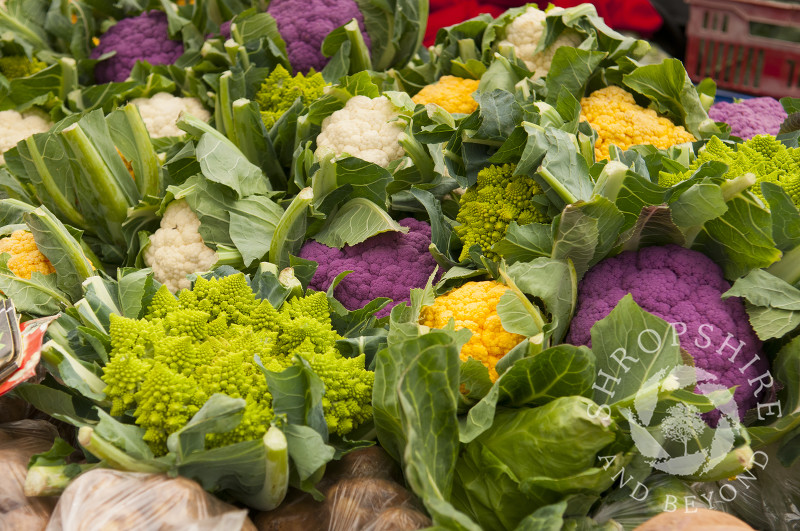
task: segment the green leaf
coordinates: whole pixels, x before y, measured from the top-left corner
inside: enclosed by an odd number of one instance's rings
[[[307,425],[315,430],[327,440],[327,427],[322,408],[322,397],[324,393],[324,385],[305,360],[298,357],[294,365],[279,373],[269,371],[262,368],[264,374],[273,399],[273,408],[276,415],[285,414],[289,424]]]
[[[394,231],[408,233],[408,228],[402,226],[391,218],[386,212],[373,202],[365,198],[357,197],[347,202],[332,216],[328,217],[325,224],[319,232],[313,236],[313,239],[329,247],[340,248],[346,245],[356,245],[377,234],[388,231]]]
[[[145,312],[150,301],[157,290],[152,274],[151,270],[131,270],[123,269],[118,271],[118,293],[119,307],[122,316],[134,319],[140,318]]]
[[[553,243],[551,225],[532,223],[520,226],[513,220],[508,226],[507,231],[503,239],[493,245],[491,250],[499,255],[510,264],[520,261],[529,261],[539,257],[549,257],[552,251]]]
[[[78,426],[96,422],[97,414],[93,408],[94,404],[82,397],[73,395],[45,384],[35,384],[23,382],[13,390],[15,394],[41,411],[59,420]]]
[[[570,259],[573,263],[577,274],[580,279],[589,268],[607,256],[615,244],[624,223],[624,216],[609,200],[602,196],[595,196],[589,201],[568,205],[561,214],[553,237],[552,258]]]
[[[721,189],[718,185],[708,182],[700,182],[693,185],[681,193],[679,197],[669,204],[672,215],[672,219],[677,226],[684,229],[700,226],[709,221],[724,215],[728,208]]]
[[[566,46],[561,46],[555,50],[550,69],[546,77],[547,97],[546,102],[555,105],[561,91],[566,89],[578,102],[584,95],[589,78],[608,54],[598,51],[592,51]]]
[[[796,337],[780,349],[772,364],[772,372],[782,388],[778,394],[777,400],[780,404],[780,409],[772,405],[761,408],[759,419],[768,425],[752,426],[747,429],[751,437],[753,448],[758,448],[779,440],[792,430],[796,430],[800,423],[800,368],[800,338]]]
[[[232,190],[206,179],[201,175],[195,175],[179,186],[170,186],[167,191],[176,199],[185,198],[201,222],[199,230],[205,244],[235,246],[243,256],[247,256],[251,262],[260,259],[265,255],[264,251],[271,243],[278,222],[284,211],[267,196],[254,195],[239,199]]]
[[[7,253],[2,253],[0,257],[0,291],[7,298],[13,301],[17,311],[39,316],[51,315],[57,313],[71,304],[70,299],[59,288],[57,284],[56,275],[44,275],[38,272],[34,272],[29,280],[19,277],[8,268],[8,260],[12,257]]]
[[[167,445],[170,452],[175,454],[177,462],[181,462],[192,453],[204,450],[205,446],[206,435],[212,433],[224,433],[233,429],[240,424],[246,403],[243,398],[233,398],[223,394],[215,393],[206,401],[198,412],[180,429],[168,436]],[[143,433],[139,433],[140,440]]]
[[[132,458],[137,460],[148,461],[154,459],[154,455],[149,447],[142,438],[146,430],[133,424],[125,424],[118,421],[109,415],[103,410],[98,408],[97,411],[100,421],[94,427],[95,433],[107,441],[120,449],[126,453]]]
[[[543,329],[536,332],[543,332],[548,336],[552,335],[553,339],[557,342],[561,340],[565,334],[575,306],[577,295],[577,282],[576,273],[572,265],[564,260],[545,258],[538,258],[530,262],[517,262],[507,268],[507,274],[523,293],[530,295],[543,302],[550,319]],[[505,317],[501,315],[501,321]],[[500,309],[498,304],[498,314]]]
[[[567,501],[563,500],[555,504],[545,506],[538,509],[521,521],[517,530],[521,531],[524,530],[549,531],[560,531],[564,523],[564,513],[567,508]]]
[[[289,454],[297,470],[300,480],[304,482],[313,476],[320,468],[333,459],[336,450],[325,443],[319,432],[307,426],[292,424],[287,424],[284,429],[289,448]]]
[[[86,259],[80,244],[60,221],[46,207],[42,206],[30,212],[25,214],[24,219],[34,237],[37,249],[50,261],[54,268],[58,287],[74,301],[81,297],[83,281],[95,274],[92,264]]]
[[[664,203],[665,189],[633,172],[629,171],[623,180],[614,202],[619,211],[622,212],[625,218],[625,228],[630,228],[635,224],[644,206],[657,205]]]
[[[673,220],[670,208],[664,205],[644,207],[635,225],[620,236],[623,251],[634,251],[647,246],[675,244],[681,246],[685,245],[685,237]]]
[[[729,290],[722,295],[723,298],[740,297],[746,301],[746,307],[750,322],[759,338],[763,340],[782,337],[796,329],[800,322],[800,290],[780,279],[761,269],[755,269],[744,277],[738,279]]]
[[[460,419],[460,439],[462,443],[469,443],[492,426],[497,405],[515,407],[544,404],[556,398],[564,396],[587,396],[591,394],[591,388],[596,376],[595,371],[594,356],[588,348],[569,345],[560,345],[534,355],[517,359],[492,385],[485,367],[474,359],[462,364],[462,385],[467,385],[470,397],[481,394],[481,387],[488,384],[489,389],[482,392],[481,400],[469,410],[467,417]],[[465,376],[482,368],[483,370],[465,380]],[[475,369],[466,367],[471,361],[475,364]]]
[[[269,250],[269,261],[281,268],[286,267],[290,262],[290,257],[297,254],[305,238],[307,224],[308,210],[314,200],[314,193],[309,186],[300,191],[291,202],[281,217],[275,229]]]
[[[646,381],[663,370],[666,372],[682,364],[681,350],[673,329],[667,322],[644,311],[636,303],[628,293],[620,301],[607,317],[595,323],[591,330],[592,348],[597,360],[598,375],[593,397],[598,404],[612,404],[632,400]]]
[[[41,353],[42,359],[47,365],[49,369],[64,385],[99,404],[106,404],[107,400],[104,391],[106,384],[100,378],[102,370],[95,365],[80,360],[73,356],[63,347],[54,341],[48,341],[42,347]]]
[[[606,469],[596,465],[599,452],[616,441],[618,428],[613,422],[602,421],[589,415],[593,405],[592,400],[577,396],[559,397],[541,407],[505,410],[497,414],[491,428],[463,447],[456,467],[452,501],[455,507],[473,518],[485,529],[514,529],[519,522],[538,508],[558,502],[564,493],[578,489],[587,494],[599,494],[611,486],[618,471],[618,466]]]
[[[229,230],[230,238],[241,254],[245,266],[249,267],[253,262],[262,260],[268,254],[274,233],[284,211],[274,202],[262,196],[253,196],[236,201],[237,207],[247,212],[246,216],[234,211],[230,211],[230,226]],[[254,230],[254,218],[260,220],[258,230]]]
[[[782,186],[776,183],[762,182],[761,189],[772,214],[772,236],[777,247],[784,252],[800,246],[800,213]]]
[[[392,180],[392,174],[385,169],[375,164],[353,157],[347,157],[335,163],[336,185],[340,187],[350,185],[354,188],[351,194],[352,198],[363,198],[368,199],[380,205],[387,201],[386,187]]]
[[[736,195],[727,202],[728,210],[720,217],[706,223],[690,248],[703,252],[723,268],[726,278],[734,279],[747,274],[750,270],[769,266],[781,258],[781,252],[776,247],[772,235],[772,225],[770,212],[760,205],[758,200],[747,191]]]
[[[411,353],[406,367],[397,384],[399,398],[401,427],[407,438],[403,461],[405,475],[414,492],[418,492],[436,524],[443,525],[452,518],[463,519],[463,515],[458,515],[448,501],[459,449],[458,426],[456,415],[459,391],[459,353],[463,344],[459,336],[445,331],[436,330],[422,336],[405,341],[400,345]]]
[[[703,122],[708,120],[708,116],[701,102],[696,89],[682,63],[679,59],[669,58],[658,64],[642,66],[637,68],[631,73],[623,75],[623,83],[629,87],[650,99],[652,107],[661,114],[666,116],[678,125],[682,125],[697,138],[703,137],[700,127]]]
[[[516,407],[541,405],[559,397],[570,396],[590,396],[596,376],[595,357],[591,350],[585,347],[578,347],[564,344],[553,347],[531,357],[523,358],[510,367],[498,380],[499,393],[498,404]]]
[[[497,305],[497,313],[500,318],[503,329],[514,334],[520,334],[526,336],[532,336],[541,332],[525,306],[513,291],[507,290],[501,297]]]
[[[204,176],[211,181],[219,183],[233,190],[238,198],[240,198],[254,194],[262,194],[269,191],[269,184],[258,167],[253,164],[230,142],[207,133],[202,136],[197,144],[196,151],[197,160]]]
[[[484,140],[504,142],[511,134],[523,118],[523,112],[521,106],[517,103],[513,94],[502,89],[496,89],[489,92],[480,92],[478,97],[481,120],[481,126],[471,137]]]
[[[586,159],[581,155],[575,136],[562,130],[549,127],[543,127],[525,122],[523,126],[529,136],[523,153],[515,173],[522,175],[533,175],[543,188],[548,197],[555,205],[572,203],[582,200],[588,200],[592,197],[594,184],[589,173]]]

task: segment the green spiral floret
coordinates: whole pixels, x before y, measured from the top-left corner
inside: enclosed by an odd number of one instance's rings
[[[371,404],[374,379],[374,373],[365,369],[365,358],[363,354],[354,358],[343,358],[336,350],[331,349],[323,353],[305,356],[313,370],[320,378],[325,386],[325,393],[322,400],[325,417],[330,432],[342,435],[347,434],[360,424],[372,417],[372,408]]]
[[[146,429],[143,438],[158,456],[166,453],[166,441],[168,436],[182,427],[199,409],[208,397],[204,394],[194,379],[177,373],[160,363],[156,363],[134,396],[138,406],[134,413],[136,423]]]
[[[181,337],[185,336],[189,336],[196,340],[200,341],[204,339],[208,336],[208,321],[210,317],[208,313],[197,310],[182,309],[172,312],[165,317],[163,323],[168,335]]]
[[[489,259],[498,259],[498,255],[489,249],[504,237],[509,224],[514,221],[521,225],[534,222],[549,223],[550,219],[543,210],[545,203],[534,201],[535,195],[544,198],[542,189],[531,177],[523,175],[514,176],[515,164],[505,164],[501,166],[493,165],[483,169],[478,174],[476,184],[468,189],[462,197],[456,220],[461,224],[453,228],[464,244],[459,260],[469,257],[469,248],[478,244]]]
[[[134,408],[136,402],[134,397],[142,383],[142,376],[150,371],[153,365],[153,359],[141,359],[132,353],[124,353],[114,357],[106,364],[102,379],[107,385],[104,391],[107,397],[112,400],[110,414],[114,416],[122,416],[127,411]]]
[[[309,342],[313,347],[315,352],[324,352],[329,349],[334,347],[336,340],[341,338],[331,327],[329,323],[327,325],[312,317],[306,316],[300,316],[285,323],[277,339],[277,348],[280,353],[287,354],[293,354],[298,347],[305,342]]]
[[[180,308],[178,301],[174,295],[170,291],[166,285],[162,285],[153,296],[146,317],[149,319],[163,318],[168,314]]]
[[[249,324],[255,330],[266,330],[276,332],[280,329],[282,318],[279,313],[268,300],[264,299],[260,303],[251,313],[249,317]]]
[[[148,321],[125,318],[115,314],[111,314],[110,317],[111,356],[124,352],[140,357],[145,353],[148,344],[153,338],[163,336],[163,329]]]
[[[181,337],[170,336],[154,345],[154,360],[185,376],[192,376],[197,369],[209,363],[214,359],[215,353],[211,345],[207,343],[195,344],[192,337],[185,336]]]
[[[330,324],[330,308],[327,296],[324,292],[316,292],[311,295],[303,297],[294,297],[284,303],[281,309],[281,313],[291,319],[303,316],[313,317],[323,324]]]

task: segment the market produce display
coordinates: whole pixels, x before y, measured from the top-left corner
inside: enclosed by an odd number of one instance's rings
[[[421,47],[429,11],[427,0],[205,0],[183,1],[7,0],[0,10],[0,293],[0,324],[13,334],[0,338],[0,458],[10,474],[0,480],[0,529],[167,529],[490,530],[795,529],[800,515],[800,100],[760,98],[718,103],[712,80],[694,85],[679,59],[651,60],[649,42],[610,29],[591,4],[541,9],[532,4],[511,8],[496,17],[484,14],[438,31],[433,46]]]

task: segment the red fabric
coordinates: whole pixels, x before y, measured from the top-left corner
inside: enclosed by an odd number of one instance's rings
[[[527,2],[516,0],[430,0],[430,14],[424,42],[426,46],[432,45],[439,28],[453,25],[483,13],[489,13],[496,17],[509,8],[523,5]],[[619,31],[634,31],[647,38],[660,28],[663,21],[658,13],[648,0],[592,0],[599,15],[604,18],[607,25]],[[539,7],[543,9],[550,3],[562,7],[572,7],[586,2],[579,0],[553,0],[549,2],[538,2]]]
[[[503,13],[507,8],[476,0],[430,0],[430,13],[424,41],[425,46],[429,46],[433,44],[435,39],[436,33],[440,28],[453,25],[477,16],[482,13],[488,13],[495,17]]]

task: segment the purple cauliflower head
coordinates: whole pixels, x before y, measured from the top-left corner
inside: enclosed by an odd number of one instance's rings
[[[783,121],[787,118],[787,114],[780,102],[770,97],[759,97],[745,100],[739,103],[718,102],[711,106],[708,113],[710,118],[719,122],[725,122],[731,126],[731,134],[746,140],[750,139],[757,135],[767,134],[772,135],[777,135]]]
[[[674,245],[659,247],[648,247],[635,252],[630,251],[602,261],[589,271],[580,283],[577,307],[566,342],[578,345],[591,345],[590,327],[609,314],[628,292],[642,309],[671,323],[679,337],[681,346],[694,358],[695,366],[717,376],[716,383],[730,387],[738,385],[734,397],[741,417],[767,395],[768,390],[761,387],[759,378],[768,373],[770,364],[761,353],[762,344],[751,327],[742,301],[738,298],[721,299],[721,295],[731,287],[724,278],[721,268],[702,253]],[[718,410],[708,414],[707,418],[714,424],[719,415]],[[733,357],[741,341],[741,350]]]
[[[232,20],[227,20],[229,21],[226,21],[221,24],[219,32],[221,36],[225,39],[230,39],[231,37],[231,26]]]
[[[318,266],[309,287],[318,291],[326,291],[339,273],[352,270],[336,287],[334,295],[348,310],[357,310],[378,297],[388,297],[394,301],[375,315],[381,317],[388,315],[392,307],[403,301],[409,302],[411,288],[423,288],[437,264],[428,250],[431,240],[431,229],[427,223],[406,217],[398,223],[409,228],[408,234],[394,231],[378,234],[358,244],[340,249],[328,247],[315,241],[306,241],[299,254],[300,258],[317,262]]]
[[[321,52],[321,46],[325,38],[330,32],[355,18],[357,20],[367,47],[371,46],[371,40],[365,29],[363,16],[355,0],[272,0],[267,11],[276,21],[280,33],[286,44],[288,56],[295,73],[300,72],[307,73],[312,67],[319,72],[329,61]]]
[[[169,38],[167,17],[162,11],[153,10],[135,17],[126,18],[119,21],[100,37],[100,43],[91,51],[91,58],[96,59],[108,52],[116,52],[115,55],[97,64],[95,68],[95,78],[98,83],[121,82],[128,78],[137,61],[146,61],[153,65],[174,63],[184,52],[182,43]]]

